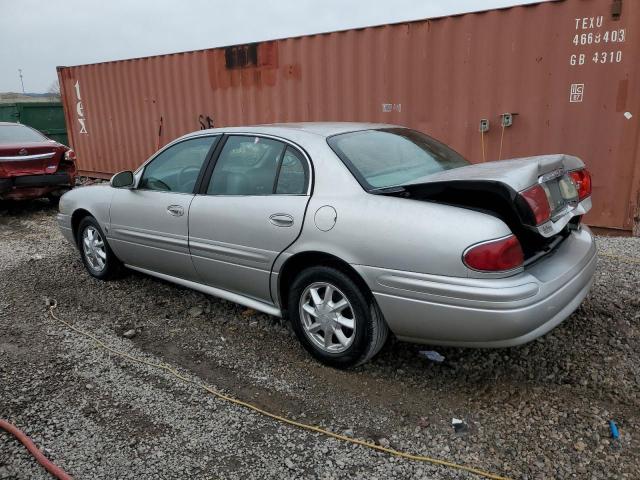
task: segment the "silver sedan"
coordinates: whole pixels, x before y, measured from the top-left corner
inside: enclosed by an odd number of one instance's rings
[[[555,327],[576,309],[590,289],[596,263],[594,239],[580,219],[591,207],[591,178],[580,158],[559,154],[472,165],[452,149],[422,133],[393,125],[342,123],[303,123],[205,130],[183,136],[161,149],[135,171],[119,172],[106,184],[75,189],[62,196],[58,221],[64,235],[78,248],[89,274],[104,281],[117,275],[123,266],[276,316],[287,316],[303,346],[318,360],[336,367],[349,367],[368,361],[382,348],[390,331],[401,340],[426,344],[480,347],[508,347],[531,341]]]

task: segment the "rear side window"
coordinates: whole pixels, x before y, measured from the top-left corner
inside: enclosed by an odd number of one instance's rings
[[[182,193],[193,193],[197,179],[208,153],[218,140],[220,136],[207,136],[186,140],[170,147],[160,153],[145,167],[139,187],[141,189]]]
[[[297,150],[289,146],[285,151],[277,178],[276,194],[294,194],[296,195],[305,194],[307,189],[308,175],[307,168],[308,170],[307,162]]]
[[[267,195],[272,193],[279,162],[285,147],[281,142],[266,138],[254,136],[237,136],[233,135],[228,138],[216,162],[210,183],[207,190],[207,194],[214,195]]]
[[[237,195],[252,196],[278,194],[291,194],[298,195],[306,193],[309,180],[308,164],[302,154],[294,148],[274,139],[257,136],[250,136],[230,135],[227,140],[216,162],[207,191],[208,195]]]

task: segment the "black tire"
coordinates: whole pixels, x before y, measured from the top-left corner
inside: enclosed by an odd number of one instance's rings
[[[375,301],[370,293],[360,288],[348,275],[337,269],[323,266],[315,266],[303,270],[295,279],[290,288],[287,307],[293,330],[304,347],[314,358],[329,366],[342,369],[353,367],[365,363],[378,353],[383,346],[388,336],[388,327]],[[304,321],[301,315],[301,299],[309,287],[325,283],[336,287],[349,303],[356,328],[351,332],[354,337],[349,347],[338,353],[333,353],[321,348],[312,341],[304,326]]]
[[[122,264],[112,251],[100,226],[95,218],[91,216],[86,216],[81,220],[76,233],[76,242],[86,269],[90,275],[101,280],[110,280],[117,277],[121,272],[122,268]],[[83,245],[84,232],[91,228],[98,232],[102,240],[106,257],[104,260],[104,266],[101,270],[92,264],[92,260],[88,256]]]
[[[55,207],[58,207],[60,201],[61,195],[57,195],[51,194],[47,196],[48,201]]]

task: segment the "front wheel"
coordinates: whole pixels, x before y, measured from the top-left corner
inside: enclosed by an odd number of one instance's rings
[[[388,335],[388,328],[371,295],[363,291],[348,275],[334,268],[317,266],[309,268],[301,272],[291,286],[288,309],[294,331],[302,344],[315,358],[330,366],[338,368],[348,368],[364,363],[373,357],[383,346]]]
[[[79,225],[77,233],[77,242],[83,262],[88,272],[93,276],[101,280],[108,280],[114,277],[120,272],[121,264],[109,246],[103,232],[95,218],[89,216],[82,219]]]

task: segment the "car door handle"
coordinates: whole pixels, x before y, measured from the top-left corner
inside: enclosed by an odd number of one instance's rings
[[[281,227],[288,227],[293,225],[294,221],[293,216],[286,214],[273,214],[269,217],[271,224]]]
[[[167,207],[167,213],[174,216],[182,216],[184,213],[184,209],[182,206],[178,205],[171,205]]]

